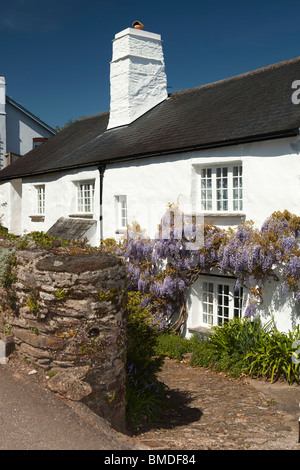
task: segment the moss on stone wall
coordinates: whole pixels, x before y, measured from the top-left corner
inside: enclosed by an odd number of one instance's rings
[[[54,371],[87,367],[89,371],[84,379],[92,389],[92,393],[84,397],[88,406],[105,418],[118,430],[124,430],[125,422],[125,311],[122,300],[126,278],[124,263],[116,256],[92,249],[85,244],[77,243],[64,244],[35,234],[35,237],[7,238],[0,238],[0,331],[4,332],[7,324],[13,336],[17,353],[32,363],[50,373]]]

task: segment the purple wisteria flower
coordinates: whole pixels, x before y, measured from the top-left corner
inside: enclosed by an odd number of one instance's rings
[[[184,225],[184,215],[173,205],[162,219],[156,239],[150,239],[138,225],[129,228],[121,250],[127,262],[128,290],[139,291],[143,294],[143,304],[150,308],[154,317],[153,324],[168,324],[172,315],[177,314],[182,305],[185,291],[202,272],[208,273],[214,268],[225,274],[232,274],[236,279],[236,291],[242,285],[247,287],[253,296],[257,295],[259,301],[261,301],[260,294],[268,280],[276,280],[276,273],[279,268],[283,279],[281,289],[283,296],[292,291],[296,301],[300,301],[300,262],[299,236],[300,232],[300,219],[287,212],[276,212],[264,222],[260,230],[251,222],[242,223],[235,229],[223,230],[211,223],[204,223],[204,244],[197,250],[191,250],[188,243],[196,232],[196,227],[192,225]],[[257,303],[253,297],[246,309],[245,316],[252,317],[256,315]]]

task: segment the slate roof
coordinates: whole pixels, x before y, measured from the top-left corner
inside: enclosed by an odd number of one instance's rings
[[[300,79],[300,57],[289,60],[217,82],[195,88],[173,93],[164,101],[129,125],[107,130],[109,112],[86,118],[80,119],[0,172],[0,180],[26,176],[131,159],[142,158],[149,156],[202,149],[281,137],[298,134],[300,125],[300,107],[292,103],[291,96],[294,91],[291,87],[293,82]]]
[[[62,240],[79,240],[83,238],[86,233],[92,226],[96,221],[95,220],[77,219],[68,218],[60,217],[55,223],[47,232],[49,235]]]

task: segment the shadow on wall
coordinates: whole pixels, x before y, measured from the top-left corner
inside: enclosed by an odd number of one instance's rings
[[[298,302],[295,303],[294,294],[289,292],[286,294],[283,293],[283,283],[281,278],[278,274],[279,281],[273,281],[266,284],[262,304],[259,306],[258,311],[263,321],[268,321],[273,318],[276,326],[279,331],[286,332],[295,328],[300,322],[300,306]]]

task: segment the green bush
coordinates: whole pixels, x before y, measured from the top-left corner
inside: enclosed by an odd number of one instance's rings
[[[221,327],[214,327],[213,332],[209,337],[209,341],[203,342],[198,336],[194,336],[193,340],[193,356],[191,362],[193,366],[211,367],[219,371],[224,371],[232,376],[236,377],[243,373],[247,373],[247,366],[245,359],[248,352],[255,348],[261,339],[263,334],[270,328],[269,324],[263,327],[259,319],[252,321],[246,318],[242,319],[235,319],[226,323]]]
[[[271,333],[263,335],[260,341],[253,350],[247,353],[245,360],[247,363],[249,375],[253,377],[264,377],[273,381],[283,378],[289,383],[299,383],[300,379],[300,375],[299,364],[293,362],[292,358],[295,351],[293,344],[295,341],[300,340],[300,331],[298,326],[295,330],[286,334],[282,333],[275,329]]]
[[[182,360],[185,354],[192,352],[192,345],[191,341],[186,338],[179,336],[175,334],[161,333],[158,337],[155,349],[156,354],[168,357],[173,359]]]
[[[128,317],[127,324],[127,373],[126,396],[126,403],[127,423],[131,428],[135,428],[144,420],[151,421],[157,418],[164,403],[165,387],[158,379],[158,373],[161,369],[164,360],[163,356],[158,356],[155,349],[159,334],[158,330],[153,327],[153,319],[149,308],[141,306],[143,298],[139,292],[128,293],[127,306]]]
[[[299,364],[295,364],[292,360],[293,353],[295,353],[293,346],[293,342],[300,339],[300,331],[298,327],[293,331],[286,334],[278,331],[272,321],[264,325],[257,319],[253,321],[245,319],[236,319],[226,323],[221,327],[213,327],[214,333],[209,336],[209,341],[204,341],[196,334],[191,340],[193,353],[191,361],[191,365],[201,367],[210,367],[217,371],[222,371],[234,377],[244,374],[254,377],[264,377],[269,380],[274,381],[280,379],[284,379],[289,383],[300,382],[300,377]]]

